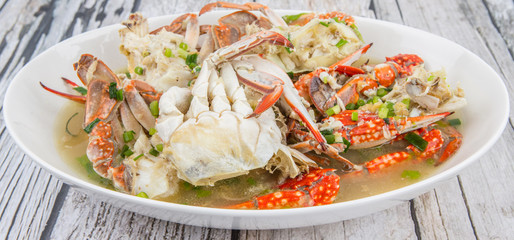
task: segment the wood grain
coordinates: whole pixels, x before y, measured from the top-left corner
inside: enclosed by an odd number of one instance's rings
[[[457,177],[442,183],[433,190],[396,207],[359,218],[326,225],[292,229],[260,231],[234,231],[194,227],[155,219],[129,212],[95,200],[95,196],[89,196],[65,185],[34,164],[15,144],[7,132],[2,117],[0,120],[0,190],[3,194],[0,200],[0,238],[27,239],[41,238],[62,239],[280,239],[471,239],[507,239],[513,234],[514,216],[514,166],[511,161],[514,157],[514,130],[513,125],[514,103],[511,98],[510,123],[501,138],[491,150]],[[509,92],[514,92],[513,29],[513,1],[489,0],[446,1],[368,0],[364,1],[310,0],[296,0],[276,1],[264,0],[259,2],[278,9],[301,9],[321,12],[339,10],[358,16],[373,17],[422,29],[455,41],[478,55],[494,68],[504,80]],[[146,16],[154,16],[199,10],[207,1],[168,1],[164,4],[156,0],[147,1],[133,0],[93,1],[20,0],[0,2],[0,38],[0,104],[10,81],[25,63],[46,49],[65,39],[88,30],[120,22],[126,18],[130,12],[139,11]]]

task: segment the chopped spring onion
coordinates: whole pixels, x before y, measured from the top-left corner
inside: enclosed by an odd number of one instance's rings
[[[380,101],[380,98],[378,96],[374,96],[372,99],[372,103],[376,103]]]
[[[386,107],[382,107],[383,105],[379,108],[378,116],[383,119],[388,117],[389,109]]]
[[[97,124],[101,121],[100,120],[99,118],[95,118],[94,120],[87,125],[84,129],[85,132],[89,134],[96,125]]]
[[[149,198],[147,194],[144,192],[140,192],[135,196],[143,198],[147,198],[148,199]]]
[[[194,73],[195,74],[200,72],[201,71],[201,67],[197,65],[198,66],[196,66],[192,69],[192,73]]]
[[[325,138],[328,144],[332,144],[335,143],[335,135],[324,135]]]
[[[450,125],[451,126],[456,126],[461,125],[461,123],[460,119],[457,118],[455,119],[448,120],[448,122]]]
[[[354,112],[353,112],[351,117],[352,121],[358,121],[358,112],[356,111]]]
[[[140,154],[133,159],[135,161],[136,161],[143,156],[144,156],[144,154]]]
[[[174,57],[174,56],[171,49],[169,48],[165,48],[164,52],[164,56],[168,57],[169,58]]]
[[[197,60],[198,54],[197,53],[191,54],[187,55],[186,60],[185,59],[186,65],[187,65],[191,68],[189,69],[195,69],[193,68],[197,66]]]
[[[385,106],[389,109],[388,113],[388,117],[394,117],[395,115],[394,104],[391,102],[387,101],[385,104]]]
[[[155,148],[151,148],[153,149],[150,149],[149,154],[150,154],[156,157],[160,154],[159,151],[158,152]]]
[[[326,27],[329,27],[330,22],[319,22],[320,24]]]
[[[289,24],[294,21],[298,20],[301,16],[306,14],[308,13],[299,13],[301,14],[291,15],[286,15],[282,16],[282,19],[288,24]]]
[[[290,79],[293,79],[294,78],[294,74],[291,70],[291,72],[287,72],[288,75]]]
[[[336,105],[326,110],[326,114],[329,116],[331,116],[337,114],[341,112],[341,107],[338,105]]]
[[[389,90],[385,88],[380,88],[378,89],[377,90],[377,95],[378,97],[382,97],[388,94],[390,90]]]
[[[163,150],[163,144],[157,144],[155,147],[157,151],[162,152]]]
[[[150,128],[149,131],[149,135],[153,136],[157,131],[155,128]]]
[[[410,106],[410,99],[408,98],[405,99],[404,98],[401,102],[406,105],[407,110]]]
[[[292,53],[292,51],[289,47],[285,47],[285,48],[288,53]],[[287,38],[289,42],[291,42],[289,33],[287,37]]]
[[[117,99],[117,83],[115,82],[111,82],[109,86],[109,97],[112,99]]]
[[[189,50],[188,49],[188,47],[187,43],[182,42],[179,44],[179,48],[185,51]]]
[[[67,120],[65,129],[66,133],[68,133],[70,135],[76,137],[74,136],[78,136],[78,134],[72,134],[69,130],[69,124],[72,119],[77,115],[78,115],[78,111],[77,113],[75,113]]]
[[[193,79],[189,81],[188,82],[187,86],[190,87],[193,83],[194,85],[194,79]]]
[[[196,190],[196,196],[200,198],[203,197],[207,197],[211,195],[213,193],[209,190],[201,189],[197,189],[199,190]]]
[[[129,156],[133,154],[133,153],[132,149],[131,151],[128,145],[124,145],[120,151],[120,156],[124,158]]]
[[[187,58],[188,53],[187,51],[180,48],[178,49],[177,50],[178,56],[183,59],[186,60]]]
[[[150,52],[148,51],[144,51],[142,54],[143,57],[149,56],[150,54]]]
[[[183,187],[187,190],[192,190],[196,187],[194,186],[193,185],[189,183],[184,181],[183,183]]]
[[[78,92],[82,95],[86,95],[87,93],[87,89],[83,87],[79,86],[74,88],[73,89]]]
[[[411,132],[407,134],[406,133],[405,139],[415,147],[421,151],[425,151],[426,147],[428,146],[428,142],[419,135],[415,133]]]
[[[355,24],[351,24],[350,26],[353,30],[355,34],[356,34],[360,41],[364,42],[363,38],[360,32]]]
[[[247,183],[250,185],[255,186],[257,183],[255,179],[251,177],[247,178]]]
[[[135,66],[134,72],[139,75],[143,75],[144,71],[145,70],[141,67],[137,66],[136,68]]]
[[[346,22],[345,22],[343,18],[343,20],[339,20],[338,17],[333,17],[335,18],[331,18],[336,22],[338,23],[342,23],[346,24]]]
[[[155,117],[157,118],[159,115],[159,103],[158,101],[154,101],[152,102],[151,102],[149,106],[151,114]]]
[[[131,76],[129,72],[125,72],[125,74],[127,78],[127,79],[131,79]]]
[[[430,158],[426,160],[426,163],[429,165],[434,165],[435,164],[435,160],[432,158]]]
[[[125,141],[126,143],[131,141],[135,138],[134,137],[135,132],[133,131],[125,131],[123,134],[124,143]]]
[[[428,79],[426,80],[429,82],[433,81],[435,78],[435,76],[434,75],[430,75]]]
[[[326,130],[322,130],[319,132],[323,135],[329,135],[333,134],[333,129],[324,129]]]
[[[118,89],[120,90],[117,90],[116,94],[116,98],[118,101],[122,101],[123,99],[123,89]]]
[[[420,176],[421,175],[419,171],[415,170],[404,170],[401,175],[402,178],[411,179],[413,180],[419,178]]]
[[[366,101],[362,100],[364,99],[359,99],[357,102],[358,107],[363,106],[366,104]]]
[[[346,153],[351,145],[351,142],[345,138],[343,136],[342,140],[343,138],[343,142],[345,145],[346,146],[344,151],[342,152]]]
[[[339,48],[343,46],[347,43],[349,42],[344,39],[342,39],[337,42],[335,46]]]
[[[359,107],[354,103],[348,103],[345,107],[345,109],[350,110],[355,110]]]

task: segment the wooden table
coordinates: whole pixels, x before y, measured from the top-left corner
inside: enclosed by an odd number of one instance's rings
[[[0,194],[0,238],[25,239],[45,238],[58,239],[123,239],[163,238],[184,239],[326,239],[512,239],[514,232],[514,136],[513,116],[514,101],[511,100],[510,120],[501,138],[490,151],[456,177],[439,185],[433,190],[396,207],[359,218],[326,225],[293,229],[258,231],[212,229],[183,225],[151,218],[122,210],[83,194],[63,183],[38,166],[18,148],[6,131],[4,121],[0,118]],[[354,15],[381,19],[422,29],[455,41],[478,55],[494,68],[504,80],[510,93],[514,90],[514,66],[513,61],[514,47],[514,3],[508,0],[415,1],[399,0],[368,0],[364,1],[310,0],[270,1],[259,1],[275,9],[296,9],[320,11],[340,10]],[[4,1],[0,2],[0,57],[0,105],[9,83],[24,64],[46,49],[67,38],[86,31],[121,22],[132,12],[139,11],[146,16],[155,16],[199,10],[207,1],[180,1],[170,0],[165,5],[156,0],[146,1],[135,0],[89,1],[28,0]],[[483,85],[487,88],[487,78]]]

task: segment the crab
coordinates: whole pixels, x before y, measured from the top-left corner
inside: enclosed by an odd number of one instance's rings
[[[282,97],[302,120],[324,151],[333,147],[326,147],[326,142],[307,112],[295,90],[287,74],[277,66],[257,55],[240,55],[265,42],[293,47],[287,39],[278,33],[270,31],[263,31],[245,38],[229,46],[219,49],[204,60],[200,73],[191,91],[172,88],[163,95],[159,104],[161,112],[156,125],[157,132],[164,142],[164,154],[171,160],[178,171],[178,177],[194,185],[212,185],[216,181],[244,174],[253,169],[264,167],[282,144],[281,133],[274,121],[275,113],[269,108]],[[264,95],[253,111],[243,90],[239,85],[239,81]],[[218,75],[216,69],[220,69],[221,79]]]

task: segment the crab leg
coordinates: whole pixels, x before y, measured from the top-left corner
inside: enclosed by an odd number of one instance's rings
[[[287,27],[286,22],[276,13],[272,10],[266,6],[258,3],[252,2],[240,4],[219,1],[217,2],[207,4],[201,9],[199,14],[200,16],[216,8],[227,8],[238,9],[248,11],[259,11],[269,18],[270,21],[273,25],[283,27]]]
[[[250,201],[227,207],[233,209],[277,209],[289,207],[296,207],[313,206],[331,204],[337,195],[340,187],[339,184],[340,177],[338,175],[332,174],[335,169],[311,169],[309,172],[289,180],[277,187],[283,191],[281,191],[257,197]]]

